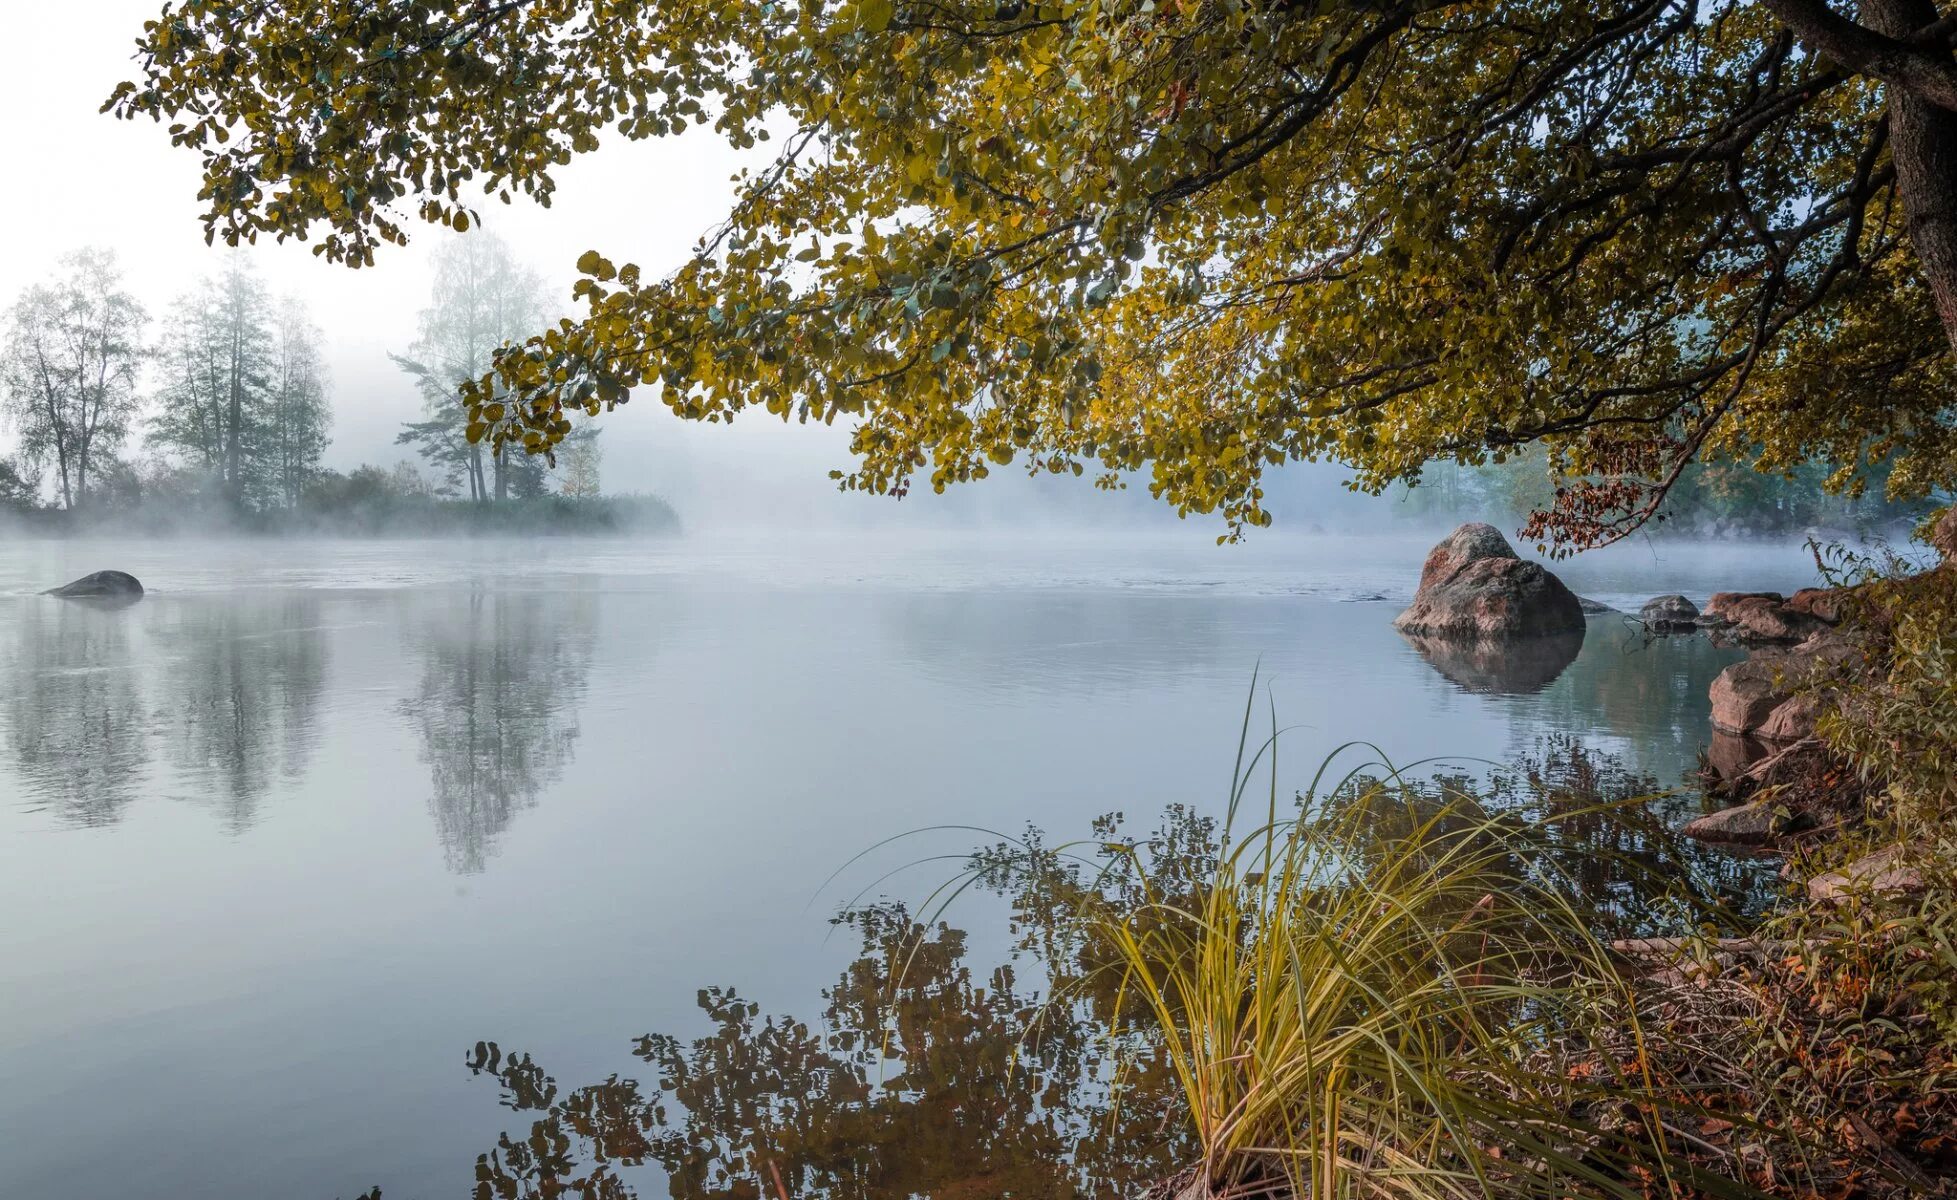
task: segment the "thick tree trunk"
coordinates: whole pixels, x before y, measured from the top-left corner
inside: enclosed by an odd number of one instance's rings
[[[1889,110],[1889,142],[1909,236],[1948,338],[1957,348],[1957,112],[1938,106],[1899,86],[1886,88]],[[1862,0],[1860,10],[1864,25],[1891,38],[1905,39],[1941,17],[1933,0]]]

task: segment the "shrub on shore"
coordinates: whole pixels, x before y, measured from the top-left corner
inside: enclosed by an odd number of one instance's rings
[[[129,503],[108,503],[78,511],[35,509],[9,514],[10,528],[45,536],[132,536],[275,535],[386,537],[457,536],[668,535],[680,532],[680,519],[671,505],[656,495],[631,495],[577,497],[555,494],[490,503],[440,497],[392,485],[387,473],[363,468],[348,475],[330,474],[315,483],[297,507],[242,511],[200,490],[148,496]]]

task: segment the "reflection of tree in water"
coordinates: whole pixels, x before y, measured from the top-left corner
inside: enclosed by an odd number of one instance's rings
[[[1133,1062],[1115,1105],[1114,1073],[1102,1036],[1084,1008],[1044,1010],[1008,966],[976,977],[966,961],[964,933],[941,925],[925,929],[899,910],[881,907],[849,917],[862,936],[862,953],[827,992],[824,1028],[760,1015],[758,1007],[717,988],[699,994],[714,1031],[689,1043],[661,1035],[641,1038],[636,1053],[658,1073],[656,1087],[617,1077],[566,1094],[526,1056],[505,1056],[492,1044],[478,1044],[468,1065],[501,1081],[506,1106],[538,1114],[526,1137],[503,1136],[475,1165],[478,1196],[524,1199],[566,1195],[611,1199],[636,1195],[620,1171],[646,1163],[662,1169],[675,1200],[761,1200],[834,1198],[1133,1196],[1191,1154],[1180,1123],[1171,1119],[1162,1064],[1150,1056]]]
[[[1017,951],[1062,1003],[1045,1006],[1010,965],[975,975],[959,930],[919,925],[894,906],[856,912],[845,919],[861,934],[861,953],[827,992],[822,1026],[761,1015],[759,1007],[718,988],[699,993],[713,1032],[689,1042],[665,1035],[641,1038],[636,1054],[657,1073],[652,1084],[618,1076],[566,1093],[533,1059],[478,1042],[467,1066],[501,1082],[505,1106],[535,1116],[527,1134],[502,1136],[475,1164],[476,1196],[524,1200],[568,1195],[613,1200],[634,1196],[635,1168],[657,1168],[674,1200],[896,1200],[911,1197],[1134,1197],[1195,1156],[1164,1061],[1142,1035],[1109,1045],[1119,984],[1075,919],[1086,905],[1107,904],[1132,913],[1140,896],[1196,899],[1217,863],[1220,829],[1199,811],[1178,806],[1127,856],[1088,866],[1049,846],[1038,830],[974,857],[975,880],[1009,898]],[[1661,825],[1610,805],[1649,786],[1617,762],[1556,740],[1476,791],[1494,811],[1564,822],[1533,851],[1517,840],[1518,871],[1556,871],[1599,905],[1606,932],[1645,930],[1662,921],[1659,904],[1687,874],[1700,897],[1746,883],[1724,867],[1711,873]],[[1464,780],[1439,780],[1407,786],[1405,819],[1425,823]],[[1118,821],[1107,817],[1092,832],[1102,845],[1120,840]],[[1398,831],[1384,826],[1347,848],[1356,854]],[[1314,803],[1309,810],[1331,817],[1350,791]],[[1689,910],[1674,910],[1666,927],[1676,929]]]
[[[174,652],[165,661],[158,726],[185,774],[208,785],[200,798],[218,808],[228,827],[238,832],[252,825],[258,803],[276,781],[297,778],[303,771],[314,740],[317,711],[325,677],[327,650],[320,599],[302,591],[179,606],[171,611],[172,624],[160,635]]]
[[[572,758],[596,628],[596,608],[590,596],[477,591],[429,598],[416,637],[423,668],[418,693],[400,709],[417,729],[432,783],[431,809],[450,869],[466,873],[480,872],[516,813],[532,805],[562,775]]]
[[[135,795],[148,757],[140,691],[129,649],[128,612],[78,604],[35,600],[23,604],[18,638],[6,666],[9,741],[19,770],[34,806],[50,809],[63,821],[81,825],[103,825],[115,822]]]
[[[1050,591],[952,591],[891,597],[880,601],[884,618],[906,658],[935,681],[957,688],[1006,685],[1018,690],[1034,679],[1042,689],[1091,695],[1110,685],[1137,687],[1160,679],[1185,677],[1192,664],[1224,660],[1224,632],[1210,607],[1173,596],[1139,596],[1119,591],[1058,590]],[[1261,647],[1249,647],[1244,658],[1248,662]]]

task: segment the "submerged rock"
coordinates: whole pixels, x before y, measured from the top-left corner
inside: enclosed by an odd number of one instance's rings
[[[1652,598],[1640,608],[1639,618],[1646,627],[1659,632],[1671,632],[1697,628],[1700,618],[1700,611],[1691,600],[1679,593]]]
[[[1466,523],[1431,550],[1422,570],[1420,585],[1413,604],[1396,619],[1394,626],[1409,635],[1489,641],[1536,635],[1581,634],[1587,621],[1580,600],[1554,575],[1540,565],[1520,559],[1500,531],[1484,523]]]
[[[60,587],[48,590],[45,594],[62,598],[130,602],[141,598],[144,593],[143,585],[133,576],[117,570],[103,570],[87,575]]]
[[[1475,640],[1408,634],[1402,635],[1435,670],[1465,691],[1480,694],[1529,694],[1546,688],[1575,660],[1584,642],[1583,632],[1492,640]]]
[[[1715,594],[1700,615],[1699,623],[1722,631],[1730,639],[1746,644],[1786,644],[1798,642],[1830,627],[1839,617],[1837,593],[1824,589],[1802,589],[1792,600],[1776,592],[1731,592]]]

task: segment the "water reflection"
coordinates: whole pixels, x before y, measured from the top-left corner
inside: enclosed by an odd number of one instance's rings
[[[646,1081],[618,1075],[569,1091],[528,1055],[480,1041],[466,1059],[470,1073],[497,1081],[504,1106],[531,1117],[527,1132],[504,1131],[474,1162],[477,1197],[531,1200],[567,1195],[623,1200],[662,1182],[672,1200],[898,1200],[913,1197],[1137,1197],[1195,1156],[1165,1056],[1145,1033],[1109,1040],[1124,993],[1073,915],[1092,902],[1132,908],[1144,894],[1196,906],[1220,852],[1217,821],[1187,807],[1171,807],[1133,858],[1084,865],[1035,830],[974,857],[975,879],[1010,905],[1014,957],[987,972],[969,961],[965,933],[946,924],[920,925],[899,905],[881,905],[839,917],[860,935],[859,953],[827,990],[820,1023],[767,1015],[733,991],[710,987],[697,995],[711,1032],[689,1040],[660,1034],[639,1038],[633,1054],[648,1067]],[[1609,936],[1679,931],[1725,902],[1761,896],[1767,877],[1745,863],[1704,855],[1637,810],[1600,807],[1651,786],[1617,761],[1558,739],[1488,781],[1438,780],[1413,788],[1405,819],[1422,821],[1457,788],[1470,786],[1497,811],[1560,822],[1517,872],[1555,871],[1596,905],[1599,930]],[[1096,839],[1120,837],[1118,817],[1096,823]],[[1328,814],[1357,796],[1349,791],[1326,801]],[[1387,823],[1369,835],[1389,839],[1401,831]]]
[[[141,687],[129,653],[130,631],[120,612],[99,606],[36,600],[22,604],[15,638],[6,662],[9,743],[17,768],[37,809],[51,810],[62,823],[92,827],[114,823],[139,792],[148,755]]]
[[[1611,621],[1592,624],[1583,651],[1558,681],[1537,699],[1539,728],[1545,726],[1592,745],[1614,742],[1633,750],[1637,767],[1654,775],[1663,786],[1674,787],[1689,780],[1709,739],[1709,690],[1714,679],[1727,665],[1744,657],[1744,651],[1719,647],[1700,634],[1655,638]],[[1511,754],[1527,748],[1517,743],[1509,748]]]
[[[1133,1197],[1192,1151],[1172,1111],[1165,1063],[1149,1055],[1133,1060],[1118,1089],[1100,1028],[1083,1006],[1045,1008],[1008,965],[980,975],[967,960],[965,933],[942,924],[926,929],[895,906],[859,911],[844,918],[860,935],[860,953],[828,990],[819,1028],[789,1017],[768,1017],[730,990],[704,989],[697,1000],[713,1031],[690,1042],[659,1034],[640,1038],[634,1053],[655,1073],[656,1085],[616,1076],[566,1092],[532,1058],[478,1042],[468,1068],[501,1084],[505,1106],[535,1116],[526,1134],[505,1133],[475,1162],[476,1196],[516,1200],[571,1195],[618,1200],[637,1195],[634,1167],[655,1167],[673,1200],[777,1200],[781,1197],[886,1200],[913,1197]]]
[[[399,713],[414,727],[431,780],[430,810],[450,869],[464,874],[482,871],[498,839],[519,812],[536,804],[542,793],[559,780],[572,760],[598,625],[595,600],[591,595],[493,592],[478,587],[465,593],[441,593],[414,599],[411,640],[420,661],[420,679],[414,695],[400,704]]]
[[[1480,694],[1531,694],[1550,686],[1577,658],[1586,639],[1583,630],[1569,633],[1496,641],[1480,641],[1431,637],[1408,634],[1402,635],[1436,671],[1465,691]]]
[[[259,804],[276,782],[297,780],[305,771],[313,745],[328,656],[321,602],[316,593],[293,592],[241,598],[227,604],[174,607],[158,636],[170,652],[164,660],[159,690],[158,728],[176,765],[198,786],[192,790],[200,802],[215,807],[228,829],[241,832],[255,821]]]

